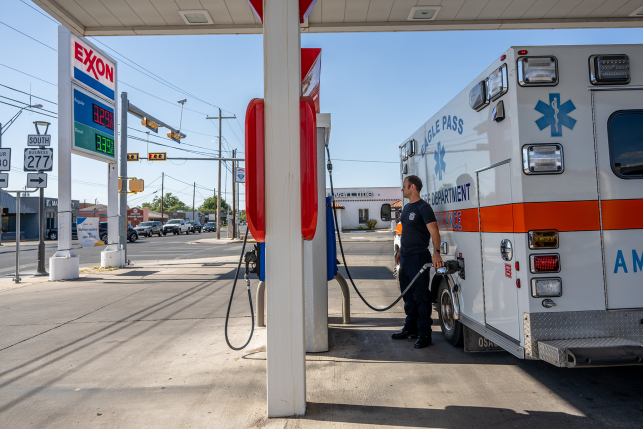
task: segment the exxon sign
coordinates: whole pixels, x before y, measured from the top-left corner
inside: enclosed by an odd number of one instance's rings
[[[71,37],[71,50],[72,74],[73,78],[97,92],[112,100],[115,99],[116,82],[115,81],[115,65],[112,61],[80,39],[72,34]]]

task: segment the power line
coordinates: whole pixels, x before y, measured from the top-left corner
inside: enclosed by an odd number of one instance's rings
[[[48,15],[42,12],[31,5],[23,0],[19,0],[23,3],[34,10],[40,14],[44,16],[55,23],[59,25],[59,22],[55,20]]]
[[[1,21],[0,20],[0,24],[2,24],[11,29],[21,34],[26,37],[27,37],[36,42],[54,51],[56,51],[58,50],[54,48],[30,36],[16,29]]]
[[[28,106],[30,106],[29,103],[26,103],[18,100],[12,99],[8,97],[2,96],[0,95],[1,98],[4,98],[11,101],[27,105]],[[42,111],[44,111],[55,114],[57,113],[43,108],[38,108]]]
[[[8,66],[0,63],[0,67],[1,66],[8,68],[17,72],[31,77],[41,81],[49,84],[53,86],[57,86],[57,84],[52,83],[40,78],[34,76],[24,72]]]
[[[31,94],[14,88],[7,86],[3,84],[0,84],[0,86],[2,86],[11,90],[22,93],[31,97],[48,102],[52,104],[57,105],[57,103],[51,101]]]
[[[45,116],[51,117],[55,119],[57,119],[57,117],[55,116],[53,116],[43,113],[33,110],[29,109],[23,109],[29,112],[32,112],[41,114]],[[3,101],[0,101],[0,103],[12,106],[12,107],[21,108],[22,108],[21,106],[17,106]]]

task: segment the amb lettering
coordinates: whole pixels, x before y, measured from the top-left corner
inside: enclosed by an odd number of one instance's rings
[[[439,134],[441,130],[451,130],[456,132],[461,135],[463,132],[463,128],[464,124],[463,119],[459,119],[456,115],[443,115],[441,122],[438,118],[433,125],[432,123],[430,130],[427,131],[427,142],[430,143],[435,136]]]
[[[614,274],[623,273],[627,274],[629,273],[627,260],[625,258],[622,250],[618,250],[617,253],[614,269]],[[641,256],[639,257],[636,249],[632,249],[631,253],[632,259],[631,269],[633,273],[643,272],[643,252],[641,252]]]
[[[437,221],[438,227],[441,230],[451,230],[453,231],[462,230],[461,221],[461,211],[453,211],[451,212],[441,212],[435,213]]]
[[[458,185],[454,187],[446,188],[437,191],[430,194],[431,202],[432,205],[444,204],[457,202],[468,201],[470,198],[470,183],[462,185]]]

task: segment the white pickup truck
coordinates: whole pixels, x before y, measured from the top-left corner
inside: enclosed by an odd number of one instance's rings
[[[189,226],[184,219],[174,219],[167,222],[163,227],[163,235],[168,235],[166,234],[172,233],[176,235],[183,233],[189,234]]]

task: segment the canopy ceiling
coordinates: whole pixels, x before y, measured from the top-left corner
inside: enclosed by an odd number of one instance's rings
[[[612,28],[643,27],[643,0],[318,0],[309,17],[302,26],[302,32],[320,33],[347,32],[420,31],[579,28]],[[78,35],[84,36],[119,35],[221,34],[262,34],[262,24],[254,14],[247,0],[31,0]],[[188,25],[179,12],[188,10],[206,10],[214,23]],[[439,6],[421,19],[422,7]],[[425,19],[432,14],[434,19]]]

